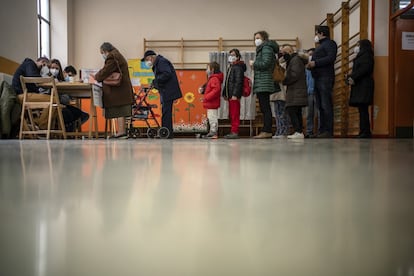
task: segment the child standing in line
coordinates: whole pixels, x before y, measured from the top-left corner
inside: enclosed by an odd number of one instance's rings
[[[220,65],[216,62],[212,62],[208,64],[206,72],[208,76],[208,80],[204,89],[204,93],[203,106],[207,111],[207,118],[209,123],[210,129],[208,134],[203,137],[205,138],[214,139],[218,139],[218,108],[220,107],[221,87],[223,82],[224,76],[220,69]]]
[[[307,85],[308,101],[306,121],[306,133],[305,138],[314,138],[314,123],[315,117],[318,113],[318,109],[316,105],[316,100],[314,94],[314,80],[312,76],[311,72],[307,67],[306,70],[306,81]],[[315,48],[310,48],[312,49],[307,50],[307,53],[309,62],[310,62],[314,51],[315,51]]]

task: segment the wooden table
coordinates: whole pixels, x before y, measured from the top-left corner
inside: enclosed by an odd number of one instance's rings
[[[90,140],[92,137],[92,130],[94,133],[96,138],[98,138],[98,124],[96,108],[93,97],[92,85],[88,83],[76,82],[70,83],[72,82],[56,82],[56,86],[57,88],[58,94],[66,94],[74,98],[79,99],[90,99],[90,117],[89,121],[88,136]],[[42,86],[50,88],[52,87],[52,84],[48,85],[42,85]]]

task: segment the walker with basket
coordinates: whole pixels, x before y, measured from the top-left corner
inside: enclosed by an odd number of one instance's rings
[[[147,98],[149,94],[153,88],[152,86],[146,87],[142,86],[138,92],[134,94],[134,99],[135,101],[132,107],[132,114],[131,118],[127,121],[128,127],[128,136],[132,138],[136,138],[145,136],[145,135],[149,138],[168,138],[169,134],[170,134],[168,128],[164,127],[161,127],[160,123],[159,123],[153,110],[153,108],[157,108],[157,105],[148,103]],[[142,133],[142,127],[138,127],[134,126],[134,121],[145,121],[147,128],[147,130],[145,134]],[[151,121],[155,123],[155,127],[150,124]]]

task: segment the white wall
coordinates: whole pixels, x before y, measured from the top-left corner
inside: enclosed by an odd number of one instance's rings
[[[381,1],[377,0],[375,3],[375,36],[374,40],[375,44],[375,56],[388,56],[388,48],[389,26],[388,28],[389,20],[389,1]]]
[[[0,4],[0,32],[1,36],[0,49],[0,56],[2,56],[17,62],[21,62],[25,57],[29,57],[35,59],[37,58],[37,50],[38,46],[37,37],[37,12],[36,1],[30,0],[2,0]]]
[[[59,59],[63,67],[68,61],[68,54],[69,50],[68,37],[68,7],[67,0],[51,0],[52,5],[51,6],[51,58]]]
[[[325,0],[313,1],[293,0],[287,1],[265,0],[241,0],[236,2],[227,0],[176,0],[175,7],[170,0],[154,0],[150,2],[139,0],[52,0],[52,56],[60,59],[63,64],[71,63],[78,67],[100,67],[102,63],[98,48],[103,41],[110,41],[128,58],[141,57],[143,50],[143,38],[152,39],[193,39],[242,38],[249,38],[257,30],[266,29],[272,37],[285,38],[299,37],[303,48],[307,48],[313,45],[313,26],[320,23],[329,12],[334,12],[340,7],[342,0]],[[0,45],[0,55],[18,62],[26,57],[37,58],[37,37],[36,0],[3,0],[0,5],[0,31],[2,38]],[[375,55],[388,56],[388,1],[375,0],[376,7],[375,20]]]
[[[253,33],[263,29],[268,31],[272,38],[292,38],[299,37],[304,48],[308,48],[313,45],[314,25],[319,23],[326,12],[315,1],[292,0],[288,1],[260,0],[253,1],[249,0],[230,1],[226,0],[180,0],[176,1],[162,0],[143,1],[139,0],[122,0],[118,1],[106,0],[73,0],[73,12],[74,48],[74,57],[69,61],[79,68],[99,68],[103,63],[98,49],[102,42],[108,41],[114,44],[126,58],[138,58],[143,54],[143,39],[216,39],[220,37],[241,39],[253,37]]]

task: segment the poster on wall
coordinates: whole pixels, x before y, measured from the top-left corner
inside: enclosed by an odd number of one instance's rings
[[[402,50],[414,50],[414,32],[402,32]]]
[[[202,133],[207,132],[207,120],[206,111],[202,105],[202,96],[198,92],[198,88],[206,82],[206,75],[205,70],[176,70],[177,75],[182,92],[183,97],[174,102],[173,107],[173,128],[175,133]],[[128,62],[130,76],[134,91],[137,96],[143,86],[149,86],[154,78],[154,74],[150,68],[146,67],[145,63],[138,59],[130,59]],[[161,123],[161,115],[160,96],[157,90],[153,89],[149,93],[147,97],[147,102],[152,105],[156,105],[157,107],[153,109],[157,120]],[[134,127],[146,127],[146,122],[134,122]],[[149,119],[150,124],[153,128],[156,124]]]

